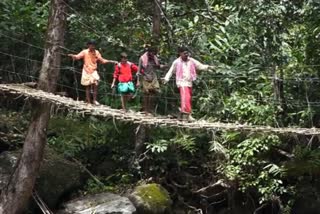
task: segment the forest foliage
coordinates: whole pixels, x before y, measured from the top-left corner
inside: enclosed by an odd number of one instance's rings
[[[205,63],[215,65],[217,69],[213,72],[202,72],[194,87],[193,110],[195,117],[215,121],[274,126],[293,126],[310,127],[319,126],[320,107],[319,78],[320,56],[319,27],[320,13],[320,3],[316,0],[293,1],[289,0],[184,0],[162,1],[161,38],[157,45],[162,63],[169,64],[175,59],[177,47],[181,45],[188,46],[193,57]],[[171,173],[184,174],[192,174],[189,168],[197,168],[195,176],[200,177],[200,182],[185,176],[185,184],[192,192],[221,179],[238,191],[249,201],[253,198],[253,207],[258,207],[269,202],[276,203],[288,214],[297,199],[306,192],[318,192],[314,184],[318,182],[316,178],[320,164],[319,141],[316,137],[288,136],[281,136],[261,134],[247,134],[239,132],[215,132],[209,133],[164,129],[151,130],[142,162],[137,164],[134,172],[129,169],[120,170],[117,175],[127,182],[136,176],[143,179],[153,176],[160,179]],[[84,94],[79,84],[81,62],[73,62],[64,54],[81,51],[88,38],[97,39],[101,54],[109,59],[117,59],[122,50],[127,52],[132,62],[137,62],[145,44],[153,43],[151,31],[153,8],[153,1],[132,0],[106,1],[73,0],[68,2],[68,27],[65,46],[60,49],[64,57],[60,73],[59,90],[66,91],[75,98]],[[25,82],[36,81],[41,67],[49,2],[44,0],[2,0],[0,4],[0,61],[1,82]],[[133,150],[132,139],[134,128],[131,124],[120,124],[115,133],[113,122],[105,123],[94,118],[84,119],[73,116],[63,121],[59,117],[51,121],[50,131],[61,134],[49,137],[49,144],[68,156],[79,158],[85,163],[93,162],[88,151],[95,150],[108,151],[114,160],[127,165],[126,153]],[[179,102],[174,80],[164,87],[157,98],[158,114],[175,114]],[[103,79],[99,87],[99,101],[117,108],[119,104],[119,98],[112,94],[110,87],[112,79],[112,66],[100,66],[99,70]],[[141,101],[137,100],[131,104],[131,108],[139,110]],[[108,186],[113,178],[101,178]],[[159,71],[159,77],[164,76],[164,71]],[[177,194],[188,195],[186,192]]]

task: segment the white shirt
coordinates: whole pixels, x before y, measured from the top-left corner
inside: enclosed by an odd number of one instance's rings
[[[198,61],[190,57],[189,56],[187,61],[182,61],[182,72],[183,70],[182,79],[180,80],[176,79],[177,88],[178,87],[192,87],[192,79],[190,65],[191,67],[191,59],[195,65],[196,70],[207,70],[209,66],[201,63]],[[175,60],[167,73],[164,78],[166,82],[168,82],[172,75],[172,74],[176,72],[177,63],[181,60],[180,57],[179,58]]]

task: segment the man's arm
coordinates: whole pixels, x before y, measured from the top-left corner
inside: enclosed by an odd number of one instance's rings
[[[104,59],[98,51],[97,52],[97,56],[98,62],[99,60],[102,64],[111,63],[115,64],[119,62],[111,60]]]
[[[75,55],[76,54],[68,54],[69,57],[72,57],[73,60],[78,60],[83,58],[85,53],[84,49],[83,51],[82,51],[79,53]]]
[[[214,69],[214,66],[210,65],[203,64],[197,60],[193,59],[192,59],[195,64],[197,70],[203,71],[204,70],[210,70]]]
[[[158,68],[162,69],[165,69],[169,67],[166,63],[165,65],[160,64],[159,66],[161,66]]]
[[[174,61],[171,66],[169,70],[165,76],[164,79],[164,83],[170,82],[169,81],[172,75],[175,71],[176,65],[176,61]]]
[[[138,68],[137,75],[141,75],[143,67],[142,62],[141,56],[139,59]]]
[[[117,78],[113,78],[113,81],[111,85],[111,88],[114,88],[115,87],[116,79]]]
[[[137,73],[139,69],[139,68],[136,64],[132,63],[131,66],[131,71]],[[136,85],[138,88],[140,85],[140,83],[139,76],[137,76]]]
[[[132,71],[137,73],[139,69],[137,65],[133,63],[132,62],[131,67]]]
[[[101,57],[102,58],[98,60],[103,64],[110,63],[116,64],[119,62],[112,60],[108,60]]]
[[[140,86],[140,82],[141,74],[143,68],[142,64],[142,60],[140,56],[139,60],[138,69],[136,74],[137,76],[137,81],[136,86],[139,87]]]
[[[120,66],[115,65],[115,67],[113,75],[113,81],[111,85],[111,87],[112,89],[115,85],[117,79],[119,75],[120,70],[119,67]]]

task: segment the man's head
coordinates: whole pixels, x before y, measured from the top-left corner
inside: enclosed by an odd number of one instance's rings
[[[189,52],[187,47],[179,47],[178,50],[179,55],[183,61],[186,61],[187,60],[189,56]]]
[[[120,55],[120,62],[122,63],[126,63],[127,61],[127,54],[124,52],[123,51]]]
[[[96,47],[96,41],[94,40],[90,40],[87,42],[87,46],[90,51],[94,51]]]
[[[147,51],[148,53],[148,55],[150,58],[155,56],[157,53],[157,49],[154,47],[149,47]]]

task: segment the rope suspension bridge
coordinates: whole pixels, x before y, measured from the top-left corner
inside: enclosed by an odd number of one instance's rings
[[[171,116],[157,116],[138,112],[118,110],[106,105],[91,105],[79,100],[79,91],[78,78],[82,71],[74,67],[74,60],[72,66],[59,67],[66,64],[61,61],[61,56],[68,57],[64,52],[77,53],[76,51],[63,47],[65,27],[66,17],[72,17],[73,14],[66,13],[60,1],[70,8],[76,14],[78,14],[72,7],[64,2],[64,0],[59,0],[53,8],[50,14],[48,28],[46,39],[46,48],[31,44],[22,40],[17,39],[0,32],[0,36],[10,39],[28,46],[34,48],[44,51],[43,61],[37,60],[35,55],[29,53],[24,55],[0,51],[0,58],[11,61],[11,65],[8,63],[0,66],[0,74],[2,71],[2,76],[0,76],[0,96],[11,94],[7,99],[13,100],[24,98],[27,100],[37,100],[39,105],[34,110],[34,116],[31,121],[24,143],[22,158],[11,177],[5,193],[1,194],[1,196],[5,195],[11,205],[9,209],[21,206],[18,202],[21,198],[26,197],[28,192],[31,192],[33,185],[23,185],[29,183],[34,183],[43,153],[45,142],[44,134],[49,121],[50,111],[49,103],[52,104],[53,110],[59,109],[85,116],[93,116],[100,118],[116,121],[121,121],[144,126],[194,130],[209,131],[238,131],[236,132],[267,134],[271,133],[285,135],[312,135],[311,142],[315,135],[320,135],[320,128],[282,127],[275,127],[245,124],[218,122],[207,120],[200,120],[194,121],[180,120]],[[62,89],[75,89],[77,99],[73,99],[69,97],[56,93],[50,93],[33,87],[29,87],[25,82],[39,80],[39,74],[40,64],[42,64],[40,75],[39,87],[52,92],[58,85]],[[117,41],[114,38],[110,39],[82,21],[80,14],[76,21],[89,30],[90,34],[106,39],[108,42]],[[51,214],[52,212],[35,190],[31,195],[40,208],[43,213]],[[104,96],[114,96],[114,94],[110,94],[107,89],[110,89],[110,81],[111,73],[101,72],[103,87],[99,88],[105,90]],[[307,103],[302,103],[301,100],[297,100],[298,103],[293,104],[295,100],[292,98],[285,99],[294,105],[307,105],[308,109],[315,106],[320,107],[320,102],[310,102],[308,96],[308,92],[306,92],[306,99]],[[154,95],[153,98],[164,98],[167,107],[167,99],[178,100],[173,90],[169,92],[169,96],[167,92]],[[245,72],[240,75],[230,70],[228,74],[231,79],[249,79]],[[263,77],[268,80],[275,80],[285,82],[282,74],[280,79],[275,75],[269,75],[267,74]],[[303,79],[304,82],[315,82],[320,83],[320,79],[310,75],[311,76]],[[263,100],[260,96],[258,97],[262,103],[276,101],[276,104],[283,103],[282,99],[277,99]],[[219,79],[223,78],[226,74],[222,72],[210,75],[212,78]],[[68,73],[68,79],[58,79],[59,73]],[[285,81],[298,82],[302,82],[302,79],[290,78]],[[70,83],[70,77],[74,77],[73,88]],[[25,66],[25,72],[21,72],[21,65]],[[213,99],[218,100],[214,97],[207,102],[211,105]],[[156,1],[158,7],[161,11],[161,5]],[[25,61],[22,63],[15,63],[15,61]],[[50,33],[49,29],[56,29]],[[18,213],[17,211],[13,211],[8,213]],[[135,156],[140,157],[137,151]],[[62,92],[68,94],[68,90]],[[170,26],[170,21],[166,20]],[[119,48],[124,46],[119,44]],[[12,77],[17,77],[17,81]],[[21,192],[25,194],[17,195]],[[29,177],[26,179],[25,174]],[[8,78],[5,78],[5,73]],[[170,106],[173,106],[170,101]],[[207,89],[209,93],[209,87]]]
[[[115,109],[105,105],[91,106],[81,101],[77,101],[70,98],[46,92],[29,87],[23,84],[0,84],[0,92],[17,95],[18,97],[23,96],[27,98],[39,100],[51,103],[58,107],[62,107],[82,115],[90,115],[108,118],[112,118],[116,120],[124,121],[152,126],[171,127],[191,129],[237,131],[263,133],[293,134],[310,135],[320,135],[320,128],[311,128],[289,127],[278,128],[276,127],[251,125],[245,124],[213,122],[202,120],[191,122],[183,121],[167,116],[157,116],[147,115],[141,112],[125,112],[121,110]],[[34,63],[42,63],[42,61],[14,55],[6,52],[0,51],[0,55],[3,55],[12,59],[16,59],[30,61]],[[6,34],[0,33],[0,36],[4,37],[40,50],[45,50],[44,48],[18,39]],[[75,20],[82,26],[99,37],[108,39],[102,32],[98,32],[87,24],[79,20]],[[292,78],[290,79],[286,78],[286,81],[295,82],[305,81],[320,82],[320,78],[311,77],[300,79]],[[320,105],[320,102],[294,103],[294,100],[290,100],[291,105],[304,106],[312,106],[316,107]],[[9,73],[20,76],[20,75],[28,77],[33,81],[39,79],[33,75],[20,74],[14,70],[11,71],[0,69],[0,71]],[[76,73],[81,74],[80,70],[75,69],[73,64],[72,69],[69,67],[61,67],[56,69],[65,70],[72,70],[76,79]],[[61,49],[73,53],[77,53],[77,51],[60,46]],[[76,10],[66,3],[65,4],[73,12],[81,17]],[[212,78],[221,78],[222,74],[213,74]],[[235,74],[230,76],[233,78],[247,77]],[[60,84],[56,84],[65,88],[74,88],[69,86]],[[178,98],[172,97],[165,97],[165,99],[172,99],[176,100]],[[77,97],[79,97],[78,90],[78,86],[76,86],[77,93]],[[67,54],[60,52],[60,55],[67,56]],[[320,65],[307,65],[314,67],[320,66]],[[267,76],[267,78],[273,79],[273,76]],[[70,17],[71,14],[66,13],[64,14]],[[106,73],[103,75],[113,75],[110,73]],[[110,85],[110,83],[105,82],[106,85]],[[110,93],[106,93],[104,94],[111,95]],[[161,97],[157,95],[153,97]],[[272,100],[268,100],[270,103]]]
[[[202,120],[190,122],[176,119],[164,116],[155,116],[149,115],[139,112],[126,112],[103,105],[89,105],[82,101],[77,101],[67,97],[54,94],[31,88],[23,84],[0,84],[0,92],[5,93],[12,94],[51,103],[59,107],[64,107],[73,112],[83,115],[89,115],[107,118],[112,118],[116,120],[156,127],[166,127],[181,128],[197,130],[232,131],[237,131],[259,133],[293,134],[308,135],[320,135],[320,128],[300,128],[294,127],[278,128],[267,126],[261,126],[242,124],[213,122]]]

